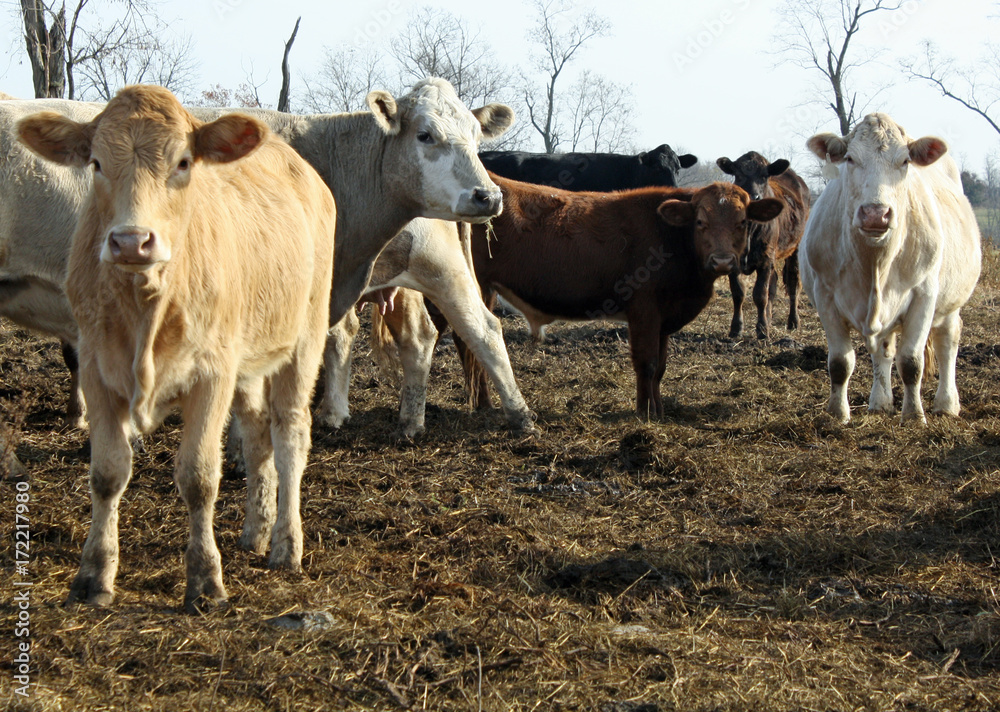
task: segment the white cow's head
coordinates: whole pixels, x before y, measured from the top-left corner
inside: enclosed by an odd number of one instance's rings
[[[210,123],[202,123],[191,116],[168,90],[151,86],[134,86],[121,90],[90,123],[78,123],[51,111],[27,117],[18,124],[19,139],[40,156],[65,165],[93,167],[91,201],[80,221],[87,226],[88,239],[99,241],[100,259],[129,272],[144,272],[169,262],[187,237],[182,226],[191,209],[186,197],[198,162],[227,163],[248,155],[267,137],[268,128],[249,116],[230,114]]]
[[[392,150],[404,154],[396,156],[393,165],[414,167],[412,172],[395,171],[391,179],[399,184],[401,194],[412,194],[415,188],[420,199],[419,214],[425,217],[481,223],[502,212],[502,197],[499,189],[490,179],[477,156],[480,140],[500,137],[514,121],[513,110],[502,104],[492,104],[470,111],[459,99],[450,83],[442,79],[430,78],[421,81],[406,95],[397,100],[386,91],[372,91],[366,99],[379,125],[394,138]]]
[[[924,167],[933,163],[946,153],[947,147],[942,139],[928,136],[914,141],[907,136],[905,130],[884,113],[874,113],[866,116],[846,138],[830,133],[817,134],[808,140],[807,147],[823,160],[827,158],[840,166],[840,176],[851,212],[853,229],[875,245],[884,241],[897,225],[906,194],[906,184],[911,166]]]

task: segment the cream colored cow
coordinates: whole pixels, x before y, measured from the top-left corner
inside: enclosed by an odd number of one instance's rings
[[[827,410],[842,423],[850,419],[847,385],[856,363],[850,336],[851,329],[860,332],[871,356],[874,373],[868,411],[891,413],[894,409],[890,379],[893,360],[903,382],[902,420],[926,420],[919,393],[925,366],[925,346],[930,336],[939,364],[939,381],[933,411],[957,416],[960,409],[955,373],[961,326],[960,309],[969,299],[980,275],[980,235],[973,211],[962,191],[958,171],[944,141],[935,137],[913,139],[885,113],[868,114],[846,138],[828,133],[812,136],[807,145],[818,156],[839,165],[839,176],[829,183],[813,207],[799,248],[803,286],[817,310],[828,340],[831,392]]]
[[[255,535],[252,548],[262,551],[270,538],[270,566],[299,569],[303,547],[299,505],[300,482],[310,445],[310,396],[320,366],[328,323],[336,211],[331,193],[314,169],[256,118],[234,113],[207,124],[191,116],[165,88],[136,86],[121,91],[92,121],[80,123],[51,112],[31,116],[18,123],[19,138],[42,157],[68,166],[91,165],[93,176],[72,240],[65,291],[78,326],[81,378],[90,417],[92,524],[68,599],[103,605],[111,601],[118,562],[118,505],[131,476],[131,435],[150,432],[173,407],[181,410],[185,426],[175,464],[175,479],[190,516],[185,606],[189,611],[226,599],[221,563],[213,532],[213,512],[220,476],[222,435],[231,404],[241,420],[250,484],[247,530]],[[272,510],[277,486],[277,518]]]

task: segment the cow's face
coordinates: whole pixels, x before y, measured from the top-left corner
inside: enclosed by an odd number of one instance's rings
[[[199,162],[230,162],[251,153],[263,140],[269,129],[250,117],[232,113],[206,125],[192,118],[169,91],[159,87],[135,86],[122,90],[91,123],[80,124],[51,113],[25,118],[18,126],[21,140],[42,156],[64,164],[93,167],[93,182],[88,214],[96,217],[101,260],[130,272],[144,272],[166,264],[182,246],[190,203],[185,199]]]
[[[750,151],[739,157],[736,161],[732,161],[726,157],[717,158],[717,164],[723,172],[733,176],[734,184],[746,191],[752,200],[758,200],[765,197],[773,197],[773,192],[769,185],[769,179],[782,173],[789,168],[789,162],[782,158],[770,164],[765,157],[754,151]]]
[[[502,211],[502,197],[499,189],[488,176],[477,155],[480,140],[500,137],[513,122],[514,114],[506,105],[492,104],[471,111],[460,101],[451,85],[442,79],[426,79],[417,84],[411,92],[397,101],[385,91],[373,91],[366,100],[382,129],[394,137],[395,150],[401,152],[394,164],[401,167],[390,178],[402,193],[411,197],[419,214],[424,217],[473,222],[484,222]]]
[[[638,155],[637,157],[640,167],[642,185],[659,185],[671,187],[677,185],[677,175],[681,168],[688,168],[697,163],[697,157],[690,154],[678,156],[670,146],[665,143],[652,150]]]
[[[906,184],[911,168],[931,165],[947,152],[945,141],[935,137],[926,137],[916,140],[909,139],[903,129],[885,114],[875,113],[865,117],[846,138],[828,133],[815,135],[806,144],[819,158],[828,158],[841,166],[839,180],[844,181],[844,190],[852,217],[852,229],[873,245],[884,243],[896,226],[906,193]]]
[[[778,199],[770,198],[752,201],[743,189],[728,183],[713,183],[695,192],[688,201],[675,199],[667,200],[659,206],[658,211],[664,221],[673,226],[691,226],[693,230],[693,243],[700,265],[705,272],[716,277],[729,274],[738,266],[740,257],[746,251],[748,227],[751,221],[764,222],[775,219],[781,212],[784,206]]]
[[[769,182],[770,178],[779,175],[789,168],[789,162],[783,158],[770,163],[763,155],[751,150],[733,161],[726,157],[720,157],[716,162],[718,167],[725,173],[732,176],[734,184],[746,191],[752,200],[759,200],[766,197],[775,197]],[[747,275],[759,268],[766,258],[767,245],[762,237],[760,230],[750,229],[748,249],[741,259],[739,271]]]

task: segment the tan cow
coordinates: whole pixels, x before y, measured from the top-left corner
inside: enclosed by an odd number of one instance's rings
[[[268,518],[267,503],[273,503],[277,469],[277,520],[270,534],[270,566],[299,569],[303,550],[298,491],[310,444],[310,396],[319,369],[328,322],[336,211],[331,193],[313,169],[257,119],[236,113],[205,124],[191,116],[165,88],[140,86],[124,89],[89,123],[79,123],[54,113],[37,114],[18,123],[20,139],[43,157],[67,165],[92,165],[93,179],[70,249],[66,293],[78,324],[81,376],[90,418],[92,525],[68,600],[109,604],[118,562],[117,507],[131,475],[131,434],[150,432],[172,407],[180,407],[185,426],[175,466],[175,480],[189,511],[190,537],[186,554],[187,582],[185,606],[189,611],[226,599],[220,556],[213,537],[213,511],[221,470],[221,439],[231,402],[244,427],[244,454],[258,491],[250,491],[248,517]]]

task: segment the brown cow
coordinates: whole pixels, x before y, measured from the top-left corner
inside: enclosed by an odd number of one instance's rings
[[[472,251],[476,273],[487,305],[492,306],[498,293],[526,316],[534,333],[545,323],[560,320],[609,319],[628,322],[633,365],[637,376],[637,410],[641,415],[658,417],[664,414],[659,387],[664,373],[668,337],[694,319],[711,300],[716,279],[733,271],[746,246],[747,221],[769,221],[780,215],[783,203],[774,199],[751,201],[745,191],[729,183],[715,183],[698,189],[648,188],[612,193],[576,193],[507,180],[490,174],[503,191],[505,210],[489,226],[473,225]],[[480,377],[477,391],[485,397],[486,381]]]
[[[248,474],[248,517],[275,518],[266,510],[277,485],[278,516],[270,535],[272,567],[299,568],[303,551],[298,491],[310,444],[310,396],[320,365],[328,322],[336,212],[330,192],[313,168],[257,119],[235,113],[207,123],[194,119],[165,88],[136,86],[123,89],[92,122],[78,123],[51,111],[23,119],[17,128],[22,141],[45,158],[67,165],[93,165],[93,181],[71,243],[66,292],[78,325],[81,379],[90,417],[92,524],[68,599],[103,605],[111,602],[118,561],[117,508],[132,473],[130,435],[150,432],[172,407],[180,407],[185,426],[175,466],[175,481],[189,511],[190,537],[185,559],[187,572],[186,610],[226,599],[219,553],[213,535],[213,512],[221,470],[221,440],[231,403],[242,422]]]
[[[756,334],[759,339],[768,339],[773,303],[777,293],[777,274],[775,266],[779,260],[784,260],[783,279],[790,304],[787,328],[794,331],[799,325],[797,305],[800,283],[797,253],[809,211],[809,189],[801,178],[790,168],[788,160],[782,159],[770,163],[760,153],[749,151],[734,162],[724,156],[718,159],[717,164],[723,172],[734,176],[734,183],[745,190],[755,200],[762,198],[776,198],[784,204],[785,208],[779,218],[770,222],[753,224],[750,231],[748,252],[741,262],[741,269],[730,274],[729,279],[734,306],[729,338],[737,338],[743,330],[742,307],[746,292],[738,274],[758,273],[752,295],[758,311]]]

